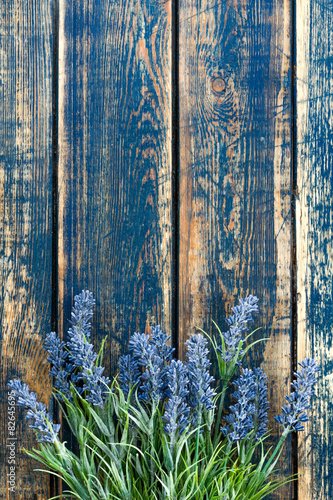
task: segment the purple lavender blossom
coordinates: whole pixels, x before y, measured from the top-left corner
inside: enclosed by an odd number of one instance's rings
[[[263,369],[258,368],[254,368],[253,372],[254,374],[254,378],[256,393],[254,401],[255,407],[255,412],[253,416],[253,425],[255,433],[254,438],[258,440],[267,432],[268,428],[267,426],[268,422],[267,413],[269,408],[268,404],[267,395],[268,392],[267,387],[267,375],[263,371]]]
[[[142,383],[140,388],[142,391],[140,395],[140,400],[147,402],[153,401],[158,402],[163,399],[164,395],[163,391],[164,387],[164,383],[162,361],[156,354],[153,346],[149,345],[145,354],[145,356],[141,359],[146,362],[146,368],[141,377]]]
[[[97,406],[102,406],[109,391],[107,387],[110,382],[109,378],[102,376],[104,368],[95,366],[97,355],[92,344],[90,344],[91,320],[93,313],[92,309],[95,303],[91,292],[83,290],[80,294],[74,297],[74,306],[71,315],[71,327],[68,332],[69,338],[67,344],[61,341],[54,332],[48,335],[44,345],[45,349],[50,353],[48,360],[52,365],[50,373],[55,379],[55,387],[65,394],[70,401],[72,400],[70,393],[70,381],[75,385],[81,380],[83,381],[83,387],[75,386],[79,393],[86,391],[88,392],[86,399]]]
[[[94,346],[88,342],[90,339],[91,325],[90,321],[93,314],[92,309],[95,303],[92,294],[88,291],[83,290],[80,294],[74,297],[74,306],[71,315],[71,327],[68,332],[69,340],[67,343],[67,347],[70,353],[69,357],[74,366],[75,367],[90,370],[94,364],[97,358],[97,354],[94,351]]]
[[[267,425],[268,421],[267,416],[268,407],[267,394],[267,377],[261,368],[254,368],[254,370],[248,369],[244,369],[242,374],[233,384],[238,388],[232,395],[238,402],[234,405],[230,406],[231,414],[223,418],[230,424],[221,428],[222,433],[227,436],[230,441],[233,442],[243,439],[254,429],[254,437],[257,441],[264,435],[267,430]]]
[[[70,352],[70,360],[75,368],[81,368],[89,370],[93,367],[97,358],[97,355],[94,350],[94,346],[88,342],[83,334],[78,330],[70,339],[67,343],[67,347]]]
[[[159,324],[155,327],[153,326],[151,327],[152,333],[151,337],[149,340],[150,345],[154,346],[156,353],[162,361],[163,367],[166,367],[168,362],[172,361],[173,352],[176,350],[167,344],[171,340],[171,336],[163,333]]]
[[[235,314],[226,319],[227,323],[231,326],[230,330],[233,331],[237,330],[238,334],[247,331],[246,323],[254,321],[251,314],[259,312],[257,304],[259,300],[256,296],[250,295],[244,299],[239,299],[240,304],[236,306],[231,308],[234,313]]]
[[[70,353],[69,357],[74,367],[78,369],[71,381],[74,383],[80,380],[84,381],[82,391],[87,391],[86,400],[97,406],[103,406],[105,400],[110,391],[108,387],[110,379],[102,375],[104,368],[95,366],[97,355],[94,350],[94,346],[90,343],[91,323],[90,321],[93,315],[93,307],[95,303],[91,292],[83,290],[79,295],[75,296],[73,310],[71,316],[71,322],[72,326],[68,331],[69,339],[67,343],[67,347]]]
[[[167,371],[168,363],[172,360],[174,349],[168,344],[171,338],[171,336],[163,333],[160,326],[158,324],[155,328],[154,326],[151,327],[152,333],[149,343],[153,346],[156,351],[157,355],[161,361],[161,384],[162,398],[165,399],[168,385],[167,380]]]
[[[233,384],[238,388],[232,395],[238,402],[234,405],[230,405],[231,414],[223,418],[230,424],[221,428],[222,433],[227,436],[231,443],[245,438],[249,432],[253,429],[253,418],[256,408],[253,402],[256,396],[256,387],[254,374],[252,370],[244,369],[242,374]]]
[[[180,361],[172,360],[167,369],[167,382],[168,388],[167,392],[168,400],[165,406],[165,411],[162,420],[167,423],[164,427],[165,432],[171,436],[171,442],[174,443],[177,430],[182,434],[190,422],[189,419],[190,409],[186,402],[188,395],[188,375],[186,366]]]
[[[75,330],[77,330],[88,339],[90,339],[91,327],[91,319],[93,315],[93,308],[95,305],[95,301],[93,297],[92,293],[87,290],[82,290],[82,292],[74,297],[74,305],[73,309],[71,313],[71,321],[72,327],[69,331],[69,336],[71,337],[75,335]]]
[[[145,371],[141,374],[142,385],[140,386],[141,392],[138,398],[145,402],[149,402],[153,400],[158,403],[163,397],[163,381],[161,377],[162,373],[162,360],[158,355],[157,350],[154,345],[151,345],[149,341],[149,335],[137,333],[136,331],[132,336],[129,342],[129,348],[132,353],[133,358],[136,359],[139,365],[145,368]]]
[[[60,370],[65,364],[69,354],[68,352],[64,350],[65,342],[60,340],[55,332],[50,332],[47,336],[44,342],[44,348],[50,355],[47,361],[52,364],[55,369]]]
[[[185,344],[187,347],[187,353],[186,355],[188,359],[187,368],[189,383],[189,394],[187,400],[190,407],[193,408],[192,417],[192,424],[195,426],[201,423],[201,412],[203,409],[210,410],[214,409],[213,398],[216,394],[210,386],[214,379],[209,373],[209,368],[211,364],[208,358],[207,340],[200,334],[195,335],[191,335],[191,337]]]
[[[37,397],[35,393],[29,391],[29,386],[21,383],[19,379],[9,381],[8,386],[12,392],[14,397],[17,398],[17,405],[26,409],[27,410],[26,419],[32,420],[29,427],[36,430],[37,438],[38,442],[43,443],[47,442],[52,443],[54,442],[60,429],[61,425],[51,423],[52,421],[50,414],[47,411],[46,405],[43,403],[37,402]]]
[[[239,360],[242,356],[243,352],[240,348],[240,343],[244,340],[242,334],[248,330],[246,324],[253,321],[252,314],[258,312],[258,308],[257,304],[259,300],[257,297],[250,295],[248,297],[239,300],[240,304],[231,308],[234,314],[228,318],[226,320],[230,328],[227,332],[222,333],[223,339],[223,344],[216,349],[221,353],[221,358],[229,365],[236,363],[236,365],[240,364]]]
[[[54,377],[54,386],[66,396],[69,401],[73,401],[70,392],[70,387],[69,378],[72,373],[74,368],[73,364],[67,362],[70,353],[64,349],[65,345],[65,342],[61,341],[55,332],[51,332],[46,337],[44,344],[44,349],[49,353],[49,357],[47,358],[47,362],[51,363],[52,367],[49,374]],[[63,397],[59,396],[61,402]]]
[[[152,336],[150,339],[149,335],[141,334],[137,332],[133,334],[129,342],[129,349],[132,353],[133,358],[137,361],[138,365],[142,366],[144,370],[141,376],[142,385],[140,386],[141,392],[139,397],[142,401],[147,402],[153,400],[157,402],[165,398],[166,384],[166,374],[167,364],[172,358],[173,349],[167,343],[170,337],[162,333],[160,326],[152,327]]]
[[[276,421],[283,425],[285,432],[300,431],[304,430],[302,423],[306,422],[309,420],[305,411],[311,407],[310,402],[310,397],[314,394],[313,385],[317,382],[316,373],[320,371],[316,361],[311,358],[307,358],[298,364],[303,368],[295,373],[294,374],[296,378],[292,384],[294,390],[291,395],[285,397],[289,404],[284,405],[281,409],[284,414],[273,417],[277,420]]]
[[[108,396],[110,392],[109,384],[110,380],[108,377],[102,376],[105,368],[103,367],[94,366],[88,371],[87,369],[83,369],[80,375],[84,383],[83,387],[83,391],[87,391],[86,400],[90,402],[96,406],[103,406],[105,400]]]
[[[138,360],[139,364],[144,365],[144,362],[142,362],[142,359],[146,354],[149,344],[149,335],[145,334],[140,334],[139,332],[135,332],[131,337],[129,341],[128,348],[132,353],[133,357]]]
[[[139,386],[141,378],[141,373],[140,366],[137,359],[129,355],[122,355],[119,361],[119,367],[120,371],[119,376],[119,381],[121,384],[121,388],[126,398],[134,386]]]

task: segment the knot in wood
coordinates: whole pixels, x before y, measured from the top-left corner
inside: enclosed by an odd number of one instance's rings
[[[212,79],[212,84],[211,82],[213,92],[220,94],[225,91],[226,87],[225,80],[220,77],[219,77]]]

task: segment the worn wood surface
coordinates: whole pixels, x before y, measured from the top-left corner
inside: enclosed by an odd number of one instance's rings
[[[180,58],[180,242],[179,285],[180,349],[196,325],[213,334],[212,319],[227,329],[224,318],[231,313],[230,306],[250,293],[259,297],[261,314],[254,326],[262,325],[263,329],[257,336],[270,337],[270,341],[257,347],[248,364],[263,367],[268,376],[270,407],[270,425],[274,428],[275,441],[281,432],[273,420],[284,401],[284,395],[289,392],[291,341],[291,153],[291,123],[290,40],[291,18],[289,1],[231,0],[213,3],[208,0],[184,0],[180,5],[180,32],[179,36]],[[285,475],[291,472],[290,442],[281,457],[281,473]],[[286,487],[270,498],[285,500],[290,497],[290,487]]]
[[[2,499],[16,498],[22,500],[44,500],[49,497],[49,476],[40,474],[37,482],[33,470],[38,463],[27,458],[22,449],[36,446],[35,438],[21,409],[16,410],[15,494],[8,491],[7,475],[9,471],[8,424],[8,381],[13,378],[21,378],[47,404],[51,388],[50,383],[46,382],[49,369],[42,346],[42,339],[51,329],[52,212],[52,131],[52,2],[48,0],[41,1],[2,0],[0,4],[0,164],[0,226],[1,230],[0,247],[0,324],[1,373],[0,382],[1,397],[0,406],[0,495]]]
[[[97,302],[92,339],[98,347],[104,336],[108,335],[105,358],[109,375],[115,375],[120,355],[127,351],[128,337],[136,331],[144,331],[147,324],[160,323],[169,332],[172,315],[171,306],[171,37],[171,3],[147,0],[127,0],[123,2],[86,0],[60,0],[59,7],[59,234],[59,330],[66,332],[74,295],[84,288],[92,291]]]
[[[305,425],[305,433],[299,436],[299,471],[304,474],[300,480],[299,499],[306,500],[327,500],[333,498],[333,404],[332,400],[333,382],[332,368],[333,364],[332,328],[333,320],[333,288],[332,284],[333,266],[332,228],[333,158],[332,126],[333,120],[332,94],[333,76],[333,33],[332,29],[333,15],[333,3],[328,0],[317,2],[310,0],[298,0],[297,5],[297,65],[296,69],[297,111],[297,179],[298,190],[297,211],[297,250],[298,331],[297,336],[299,362],[307,356],[317,359],[321,372],[317,386],[309,423]]]
[[[52,167],[57,176],[58,244],[56,265],[58,297],[58,332],[66,337],[74,294],[88,288],[97,299],[92,337],[97,348],[108,334],[105,359],[109,376],[115,374],[119,357],[126,349],[130,334],[160,323],[169,334],[178,317],[180,355],[184,357],[183,343],[197,325],[213,335],[212,318],[223,327],[231,306],[250,293],[259,296],[261,313],[254,325],[264,327],[255,337],[270,336],[269,342],[259,345],[248,359],[248,366],[262,366],[269,378],[270,422],[276,440],[281,431],[273,420],[290,389],[292,325],[297,313],[297,360],[313,355],[322,368],[310,424],[299,438],[298,467],[303,474],[298,481],[298,500],[328,500],[333,498],[332,465],[332,265],[332,88],[333,1],[296,0],[295,32],[291,33],[291,0],[224,0],[181,0],[179,10],[179,92],[179,116],[174,115],[174,124],[179,132],[179,164],[171,165],[172,73],[171,37],[173,0],[78,0],[0,1],[0,100],[1,326],[0,415],[7,415],[7,381],[20,376],[47,404],[50,391],[42,339],[51,328],[52,224]],[[34,438],[19,410],[17,416],[16,482],[19,500],[46,500],[51,492],[47,477],[32,473],[36,463],[27,459],[18,448],[34,446]],[[291,49],[296,35],[296,161],[292,172],[292,112]],[[52,71],[58,67],[53,87],[58,87],[58,165],[52,164]],[[5,463],[8,452],[0,451],[0,496],[8,500]],[[56,62],[52,59],[53,24],[56,6],[59,10],[59,45]],[[291,473],[290,441],[281,458],[281,477]],[[276,500],[297,498],[291,485],[269,497]],[[295,227],[292,220],[293,177],[297,183]],[[7,443],[7,419],[0,419],[0,440]],[[297,281],[297,311],[293,310],[292,273]],[[173,309],[172,287],[178,286],[178,311]],[[296,262],[293,262],[293,231],[296,227]],[[171,204],[178,194],[179,211]],[[180,216],[174,232],[175,215]],[[178,182],[171,181],[177,170]]]

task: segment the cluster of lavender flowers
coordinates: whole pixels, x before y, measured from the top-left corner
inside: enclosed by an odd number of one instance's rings
[[[221,431],[228,439],[231,442],[242,440],[252,432],[257,441],[267,432],[267,411],[269,408],[267,398],[267,378],[262,369],[255,368],[252,370],[248,369],[244,369],[242,374],[233,384],[238,388],[231,396],[237,400],[237,404],[229,406],[230,414],[223,418],[229,425],[221,427]],[[290,396],[285,396],[288,403],[282,407],[282,415],[275,416],[276,421],[283,425],[285,435],[293,431],[300,431],[304,430],[302,423],[309,420],[305,411],[311,407],[310,403],[310,399],[314,392],[313,387],[317,380],[316,373],[320,371],[315,359],[307,358],[299,364],[302,368],[295,373],[296,379],[292,384],[294,390]]]
[[[229,407],[231,413],[223,418],[230,424],[220,428],[222,432],[232,442],[238,441],[245,438],[251,431],[254,431],[254,437],[257,441],[264,435],[267,430],[267,412],[269,408],[267,398],[267,384],[266,386],[267,377],[259,367],[253,370],[249,369],[244,369],[242,374],[233,384],[238,388],[231,396],[238,401],[236,404]]]
[[[54,386],[66,396],[69,401],[73,400],[70,393],[70,383],[74,384],[79,393],[85,392],[86,400],[97,406],[103,406],[104,401],[109,392],[109,387],[110,379],[101,375],[105,372],[103,367],[96,366],[97,355],[94,350],[94,346],[90,343],[92,310],[95,303],[92,294],[88,291],[82,291],[80,295],[75,296],[73,310],[71,314],[71,327],[68,332],[68,339],[66,343],[60,340],[56,333],[52,332],[47,335],[44,345],[45,350],[50,354],[47,360],[53,366],[49,374],[54,377]],[[82,384],[78,384],[81,380]]]
[[[152,403],[156,405],[165,401],[165,409],[163,417],[165,423],[164,430],[174,439],[178,430],[181,434],[189,424],[196,426],[199,416],[204,410],[208,411],[214,408],[213,400],[215,393],[210,385],[214,379],[210,376],[208,368],[211,364],[208,358],[207,340],[201,334],[192,336],[186,343],[187,349],[187,362],[172,359],[174,349],[168,345],[170,337],[163,333],[160,326],[150,328],[152,332],[151,336],[134,332],[129,342],[129,349],[132,354],[121,356],[119,363],[120,372],[119,377],[122,391],[126,396],[131,392],[136,394],[139,400],[145,403]]]
[[[121,357],[119,363],[119,380],[123,394],[131,399],[133,406],[138,401],[147,406],[164,408],[163,418],[165,431],[170,437],[170,442],[174,444],[178,434],[183,434],[188,427],[197,428],[202,425],[205,412],[214,412],[216,391],[211,387],[214,379],[209,372],[211,364],[208,355],[207,341],[202,334],[192,335],[185,345],[187,350],[185,362],[173,359],[174,350],[169,344],[171,337],[163,333],[160,326],[151,327],[151,335],[134,333],[130,339],[128,346],[130,353]],[[75,296],[67,342],[61,341],[54,331],[47,335],[44,346],[49,355],[48,360],[52,365],[51,372],[59,401],[72,400],[72,385],[89,402],[96,406],[102,406],[110,392],[110,379],[103,376],[104,368],[96,365],[98,357],[90,341],[92,310],[95,302],[89,290]],[[251,435],[258,441],[267,431],[267,412],[269,408],[267,397],[267,378],[261,368],[243,369],[240,377],[233,383],[237,390],[231,395],[237,402],[229,407],[230,413],[222,418],[228,423],[219,429],[229,442],[234,443]],[[224,386],[232,379],[237,366],[241,366],[247,348],[242,349],[245,340],[242,335],[248,330],[247,323],[253,321],[252,314],[258,312],[258,298],[250,295],[232,309],[234,314],[227,319],[229,331],[221,334],[222,345],[217,347],[220,373]],[[294,392],[286,397],[288,404],[282,407],[283,414],[274,418],[284,427],[284,433],[303,430],[302,422],[306,422],[308,418],[305,412],[310,406],[309,402],[319,369],[315,360],[307,358],[300,364],[302,369],[295,373],[296,379],[293,383]],[[41,442],[54,442],[61,425],[51,424],[52,420],[45,405],[37,402],[37,396],[17,379],[9,382],[9,387],[18,400],[18,404],[27,410],[26,418],[33,421],[29,426],[37,430],[37,439]],[[216,424],[217,431],[220,423],[220,411]]]
[[[67,342],[61,341],[55,332],[48,334],[44,343],[44,348],[49,354],[47,361],[53,365],[49,373],[53,378],[55,388],[61,392],[56,395],[59,401],[63,401],[63,396],[72,402],[70,387],[72,383],[78,392],[85,395],[86,400],[97,406],[102,406],[109,392],[109,378],[102,376],[104,368],[96,365],[97,355],[90,341],[92,310],[95,303],[92,294],[88,291],[82,291],[80,295],[75,296],[73,309],[71,315],[71,328],[69,329]],[[18,400],[17,404],[27,410],[26,418],[34,421],[29,426],[37,430],[37,438],[39,442],[54,442],[60,428],[59,424],[48,424],[53,421],[43,403],[37,403],[37,397],[35,393],[29,391],[29,387],[17,379],[9,382],[8,386]]]

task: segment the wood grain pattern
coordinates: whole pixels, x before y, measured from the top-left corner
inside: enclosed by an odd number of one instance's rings
[[[284,402],[284,395],[289,392],[291,341],[290,335],[291,323],[291,141],[290,38],[291,18],[289,1],[234,0],[212,3],[207,0],[184,0],[180,5],[180,271],[179,311],[180,321],[180,350],[184,341],[198,326],[213,334],[211,319],[215,320],[224,328],[224,319],[238,298],[252,293],[260,298],[261,317],[255,324],[264,326],[260,336],[270,336],[270,341],[256,348],[249,364],[263,367],[268,376],[271,407],[270,424],[274,429],[275,439],[280,432],[273,418]],[[289,474],[291,469],[290,442],[281,458],[281,474]],[[290,497],[289,485],[270,498],[285,500]]]
[[[52,23],[52,2],[48,0],[38,1],[3,0],[0,5],[0,114],[1,118],[0,135],[0,203],[1,225],[0,260],[1,282],[0,319],[1,323],[0,346],[1,350],[0,455],[0,495],[2,499],[16,498],[23,500],[44,500],[50,497],[48,475],[32,472],[39,464],[27,458],[22,449],[36,447],[35,437],[20,409],[16,410],[16,493],[10,493],[7,488],[8,460],[8,395],[7,382],[13,378],[21,378],[47,404],[50,393],[50,383],[46,382],[49,368],[42,346],[42,339],[51,328],[52,193]]]
[[[333,405],[332,401],[333,381],[332,369],[333,365],[332,329],[333,319],[333,296],[332,195],[333,191],[332,128],[333,113],[332,100],[333,70],[333,6],[331,1],[315,2],[311,0],[298,1],[296,6],[297,60],[297,181],[298,185],[297,216],[297,280],[298,302],[298,356],[299,362],[307,356],[314,357],[322,369],[317,386],[309,423],[305,425],[305,433],[299,436],[299,470],[304,474],[299,482],[299,499],[325,500],[333,498],[333,444],[332,440],[333,426]]]
[[[333,498],[332,459],[333,406],[332,287],[333,258],[332,235],[333,166],[332,162],[333,0],[296,0],[296,31],[291,33],[291,0],[227,0],[218,3],[207,0],[182,0],[179,4],[180,151],[179,192],[179,312],[172,310],[172,244],[171,87],[171,0],[59,0],[59,129],[58,212],[59,332],[66,335],[74,295],[86,287],[92,291],[97,301],[93,327],[93,340],[97,348],[108,334],[105,359],[109,376],[115,374],[119,357],[125,351],[130,334],[158,322],[170,334],[173,314],[179,314],[179,351],[184,358],[183,343],[197,325],[213,335],[212,318],[222,326],[236,300],[252,292],[260,298],[261,317],[254,323],[264,328],[257,336],[270,336],[272,340],[256,348],[247,364],[263,367],[269,378],[270,422],[276,439],[280,432],[272,417],[278,413],[290,385],[292,237],[291,204],[291,36],[297,36],[297,194],[296,207],[297,291],[297,356],[314,356],[322,367],[310,423],[299,437],[298,500],[326,500]],[[1,265],[0,346],[1,350],[0,415],[7,414],[7,381],[19,376],[47,403],[50,394],[42,338],[51,328],[52,212],[52,30],[54,1],[1,0],[0,7],[0,163]],[[22,500],[44,500],[50,496],[49,478],[33,473],[35,465],[18,448],[33,448],[34,438],[19,410],[17,414],[16,497]],[[5,466],[8,454],[2,446],[0,456],[0,497],[9,500]],[[291,473],[290,442],[281,459],[281,477]],[[293,498],[289,486],[271,496],[270,500]],[[7,443],[7,419],[0,418],[0,442]]]
[[[74,295],[86,287],[92,291],[97,301],[93,330],[93,339],[96,346],[108,335],[105,359],[109,375],[115,375],[120,355],[126,351],[129,337],[136,330],[142,331],[153,322],[160,323],[169,333],[171,322],[171,135],[170,129],[171,117],[171,2],[161,2],[157,0],[127,0],[121,3],[108,0],[60,0],[59,73],[59,302],[60,330],[67,329]]]

